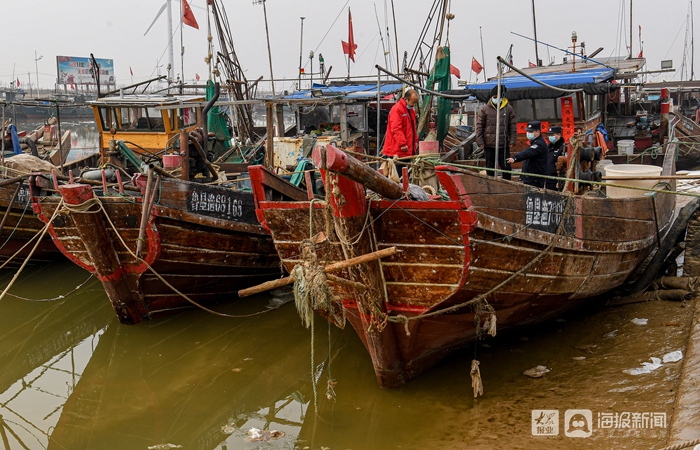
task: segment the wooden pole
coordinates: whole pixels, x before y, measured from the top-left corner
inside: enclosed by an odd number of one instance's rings
[[[180,132],[180,144],[181,166],[181,179],[184,181],[189,181],[189,171],[190,167],[189,158],[189,140],[187,131],[184,130]]]
[[[265,156],[265,164],[268,169],[274,169],[274,126],[273,109],[273,105],[271,101],[266,103],[267,136]]]
[[[396,247],[390,247],[378,251],[328,265],[324,269],[324,273],[330,273],[339,271],[356,265],[373,261],[385,257],[393,255],[397,253]],[[283,278],[266,282],[256,286],[238,291],[239,297],[245,297],[277,288],[291,284],[296,280],[291,274],[290,276]]]
[[[139,230],[139,234],[137,239],[136,256],[140,258],[143,247],[144,237],[148,219],[150,216],[149,202],[151,190],[153,188],[154,174],[154,169],[149,169],[147,177],[146,189],[144,194],[142,197],[142,205],[141,220]]]
[[[346,153],[338,149],[331,144],[325,145],[326,158],[325,169],[338,173],[349,179],[361,184],[367,188],[389,199],[398,199],[403,197],[402,187],[397,183],[390,180],[375,170],[353,157],[349,157]],[[313,161],[316,166],[323,169],[324,165],[322,159],[322,146],[317,146],[313,151]]]

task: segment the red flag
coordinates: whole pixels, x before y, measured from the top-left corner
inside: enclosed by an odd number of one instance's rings
[[[18,77],[16,83],[17,87],[21,86],[20,85],[20,81]]]
[[[530,61],[528,61],[529,65],[529,67],[534,68],[532,67],[537,67],[536,64]]]
[[[450,68],[450,72],[451,74],[456,76],[458,79],[461,78],[461,74],[460,70],[453,65],[451,63]]]
[[[643,50],[641,50],[638,55],[638,58],[643,58]]]
[[[300,70],[300,74],[305,74],[305,68],[301,67]]]
[[[73,83],[72,84],[71,82],[70,87],[71,90],[75,90],[75,87]]]
[[[200,76],[197,74],[196,73],[195,79],[196,81],[200,81]]]
[[[343,53],[348,55],[349,59],[355,62],[354,56],[357,46],[354,41],[354,37],[351,12],[349,7],[349,33],[348,42],[342,41]]]
[[[471,68],[477,75],[480,74],[483,69],[483,66],[473,57],[472,59]]]
[[[189,5],[186,0],[182,0],[182,13],[183,15],[182,20],[185,25],[188,25],[194,28],[199,29],[199,27],[194,15]]]
[[[133,71],[130,65],[130,73],[132,77],[133,75]]]

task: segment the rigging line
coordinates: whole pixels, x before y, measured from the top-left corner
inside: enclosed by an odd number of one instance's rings
[[[334,21],[333,21],[325,35],[323,37],[314,51],[314,53],[316,53],[323,42],[337,21],[338,19],[344,11],[345,8],[348,4],[350,0],[347,0],[336,17]]]
[[[175,35],[179,29],[180,25],[178,24],[173,33],[170,37],[170,41],[173,41]],[[167,45],[165,49],[162,53],[160,57],[157,62],[160,63],[165,54],[168,50],[168,46]],[[157,66],[151,73],[151,78],[153,77],[157,70]]]

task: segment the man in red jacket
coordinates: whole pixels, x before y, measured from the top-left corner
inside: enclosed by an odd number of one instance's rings
[[[402,98],[391,108],[388,120],[384,146],[382,151],[384,155],[391,157],[397,156],[402,157],[411,156],[417,153],[417,148],[418,138],[416,128],[416,114],[413,108],[418,103],[419,97],[415,90],[409,89],[404,94]]]

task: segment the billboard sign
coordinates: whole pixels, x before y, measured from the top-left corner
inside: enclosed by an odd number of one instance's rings
[[[92,59],[88,57],[57,56],[57,62],[58,84],[71,85],[95,85],[97,81],[93,76],[92,69]],[[97,63],[99,68],[100,84],[107,86],[115,85],[114,66],[112,59],[102,59],[96,58]]]

